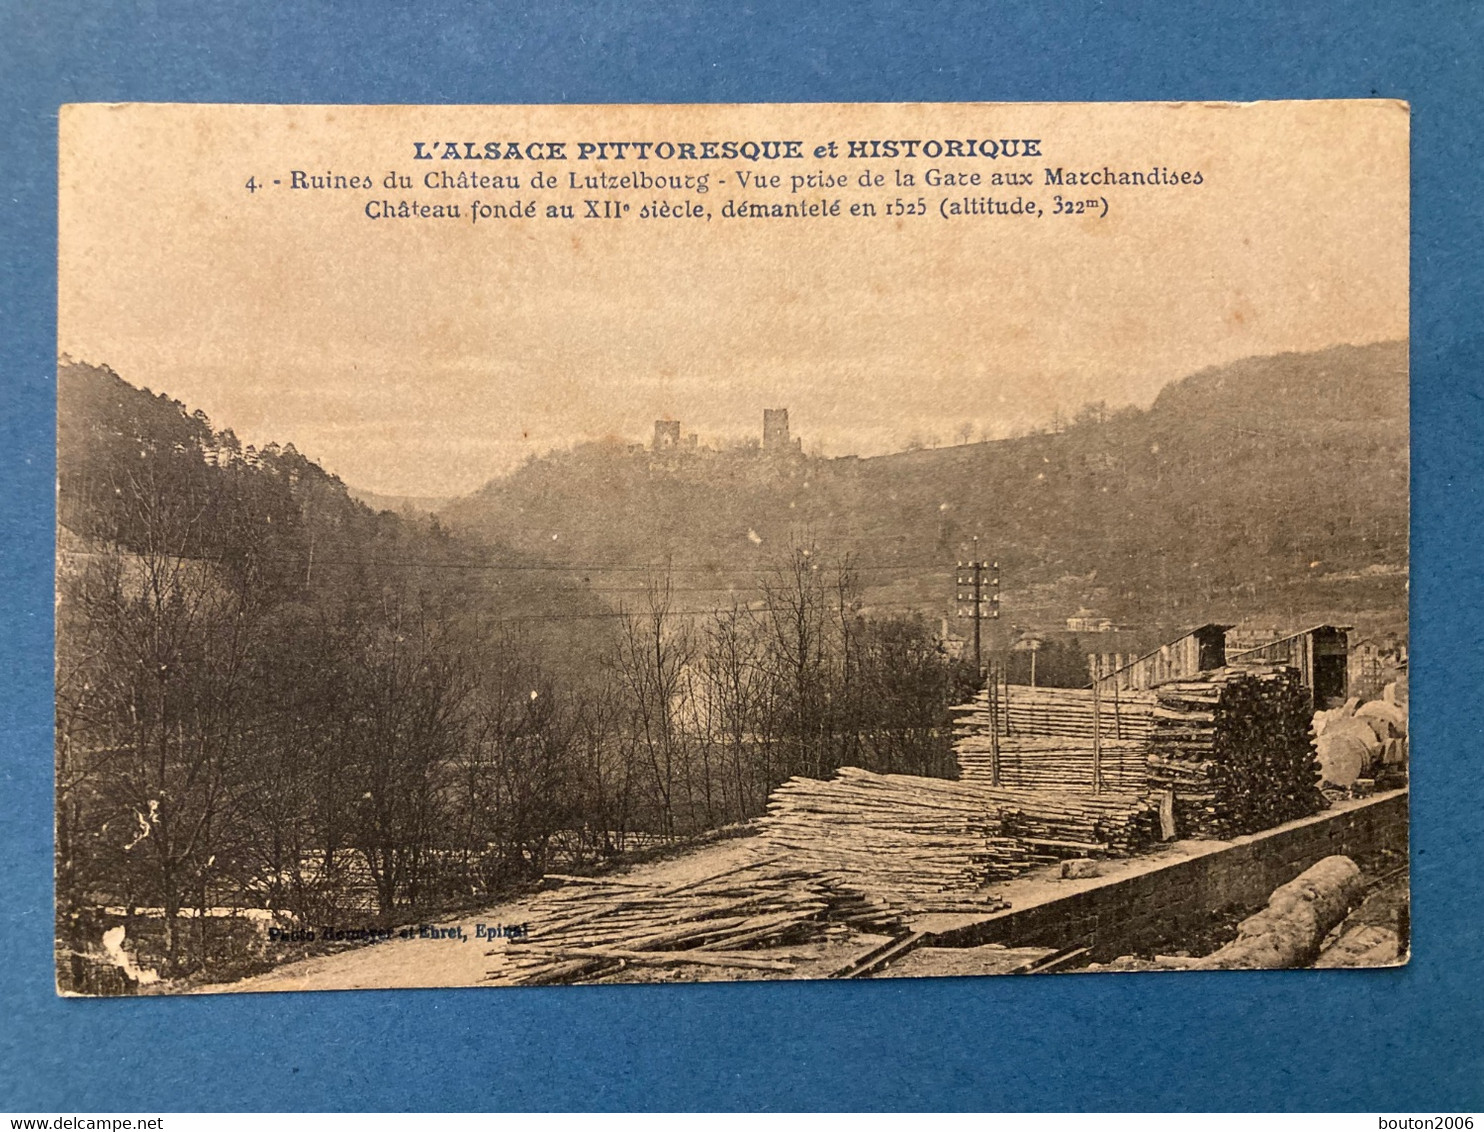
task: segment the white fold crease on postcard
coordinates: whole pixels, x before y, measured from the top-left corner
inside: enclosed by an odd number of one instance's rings
[[[1408,106],[1390,100],[1247,103],[438,106],[69,105],[60,112],[56,726],[56,984],[63,995],[1394,966],[1408,960]]]

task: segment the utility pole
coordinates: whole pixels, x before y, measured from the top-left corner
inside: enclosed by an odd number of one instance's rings
[[[1000,786],[1002,773],[1000,735],[1000,711],[1001,707],[1000,686],[1003,664],[990,663],[991,741],[991,784],[996,787]]]
[[[1095,658],[1089,656],[1090,670],[1092,675],[1093,741],[1092,787],[1094,793],[1101,793],[1103,789],[1102,761],[1101,712],[1100,678]]]
[[[985,616],[996,620],[999,615],[1000,577],[998,561],[986,562],[978,557],[979,536],[974,535],[971,560],[957,562],[956,585],[957,612],[960,617],[971,616],[973,620],[973,654],[976,679],[982,680],[986,673],[983,657],[982,622]],[[991,785],[998,786],[1001,782],[1000,731],[1000,715],[1001,707],[999,667],[991,663],[989,670],[990,677],[989,702],[991,717]],[[1008,733],[1008,675],[1006,675],[1006,729]]]
[[[973,537],[973,559],[957,562],[956,599],[959,603],[959,615],[973,617],[973,652],[976,677],[982,678],[984,674],[981,625],[986,615],[991,619],[997,619],[999,614],[1000,575],[998,561],[986,562],[978,558],[978,535]]]

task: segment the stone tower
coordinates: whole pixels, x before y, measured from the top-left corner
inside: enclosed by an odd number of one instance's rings
[[[654,434],[652,447],[654,451],[674,450],[680,447],[680,420],[656,420],[654,424]]]
[[[765,451],[784,452],[790,447],[788,412],[786,408],[764,410],[764,418],[762,446]]]

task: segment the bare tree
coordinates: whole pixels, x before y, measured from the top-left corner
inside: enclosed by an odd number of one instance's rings
[[[723,810],[737,821],[759,812],[770,784],[761,687],[763,672],[757,623],[746,610],[734,603],[730,608],[716,611],[708,624],[700,659],[703,711],[707,741],[719,754],[718,776]]]
[[[481,667],[470,731],[471,741],[460,757],[465,767],[466,796],[463,801],[469,816],[467,836],[481,852],[483,880],[488,888],[544,872],[555,834],[582,822],[583,729],[572,704],[560,691],[555,680],[531,654],[526,642],[507,634]]]
[[[400,594],[386,595],[382,622],[368,629],[353,661],[353,690],[359,734],[352,747],[358,797],[351,836],[370,872],[382,918],[390,921],[399,905],[421,906],[439,840],[442,793],[459,737],[467,688],[457,655],[443,648],[434,624]]]
[[[696,653],[690,625],[672,612],[672,580],[668,569],[663,576],[649,576],[640,608],[632,611],[622,607],[614,655],[616,675],[626,697],[626,729],[649,772],[664,836],[673,836],[676,831],[676,790],[689,787],[685,775],[687,750],[682,728],[692,717],[687,671]]]
[[[832,671],[838,660],[838,634],[833,623],[829,574],[814,545],[797,543],[761,582],[767,609],[766,631],[767,663],[775,687],[774,702],[786,748],[785,775],[801,774],[824,778],[833,771],[829,737],[829,700]]]

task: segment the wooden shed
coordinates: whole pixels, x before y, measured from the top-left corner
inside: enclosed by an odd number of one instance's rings
[[[1170,680],[1186,678],[1200,672],[1220,668],[1226,663],[1225,636],[1230,625],[1207,623],[1154,650],[1131,660],[1113,654],[1094,654],[1090,656],[1090,675],[1103,691],[1140,691]]]
[[[1323,709],[1335,701],[1343,701],[1349,691],[1349,667],[1348,626],[1317,625],[1264,645],[1231,655],[1228,659],[1231,664],[1283,664],[1297,669],[1305,687],[1309,689],[1316,709]]]

